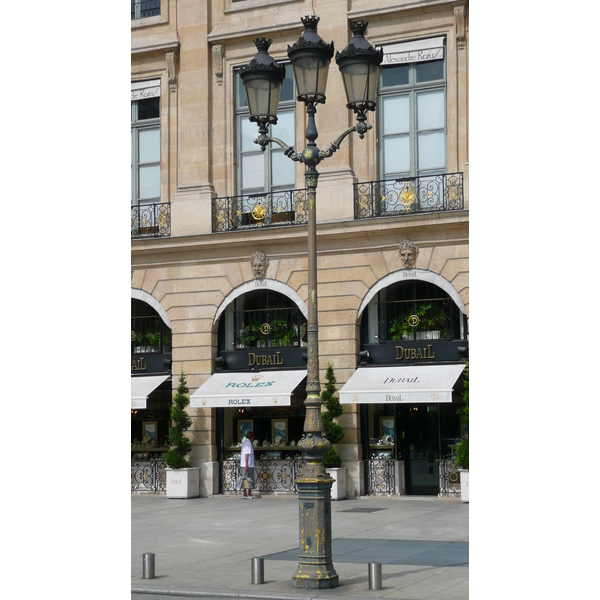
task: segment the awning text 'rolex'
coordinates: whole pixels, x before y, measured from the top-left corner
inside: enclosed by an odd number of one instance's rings
[[[153,391],[167,379],[170,375],[166,374],[165,375],[141,376],[131,377],[131,409],[145,409],[148,395]]]
[[[465,364],[443,365],[426,364],[421,365],[390,367],[363,367],[357,369],[340,391],[340,403],[345,404],[374,403],[430,403],[451,402],[453,388],[464,368]]]
[[[291,393],[307,375],[307,371],[303,369],[295,370],[251,372],[220,372],[214,374],[190,396],[190,407],[237,407],[291,405]]]

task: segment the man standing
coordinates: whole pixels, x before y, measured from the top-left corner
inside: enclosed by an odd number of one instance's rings
[[[246,432],[246,439],[243,440],[241,451],[241,466],[244,470],[244,474],[247,478],[250,484],[250,488],[243,488],[243,499],[256,499],[252,494],[252,489],[254,486],[254,452],[253,443],[254,435],[252,431]]]

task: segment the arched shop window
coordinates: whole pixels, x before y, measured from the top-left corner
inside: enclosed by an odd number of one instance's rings
[[[256,290],[244,294],[233,301],[227,308],[219,323],[218,334],[219,351],[236,350],[255,348],[300,347],[306,345],[306,333],[307,321],[299,308],[291,299],[280,293],[272,290]]]
[[[131,350],[132,354],[161,354],[171,352],[171,331],[164,323],[157,311],[142,300],[131,298]]]
[[[437,340],[446,341],[466,339],[466,317],[446,292],[434,284],[426,281],[416,280],[408,282],[399,282],[379,291],[369,304],[368,308],[361,321],[361,339],[363,343],[395,343],[399,341]]]

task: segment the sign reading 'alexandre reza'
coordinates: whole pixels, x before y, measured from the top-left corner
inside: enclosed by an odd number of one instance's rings
[[[389,65],[439,60],[444,58],[444,38],[438,37],[395,44],[391,44],[383,46],[384,53],[383,58],[382,65]]]

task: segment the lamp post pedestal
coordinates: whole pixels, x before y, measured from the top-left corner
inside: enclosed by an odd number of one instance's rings
[[[333,565],[332,558],[331,495],[331,488],[334,481],[326,473],[321,463],[305,463],[305,474],[297,480],[300,518],[299,529],[299,537],[300,543],[298,568],[292,580],[293,587],[308,589],[331,589],[339,586],[339,577]],[[313,471],[315,476],[310,476]]]

